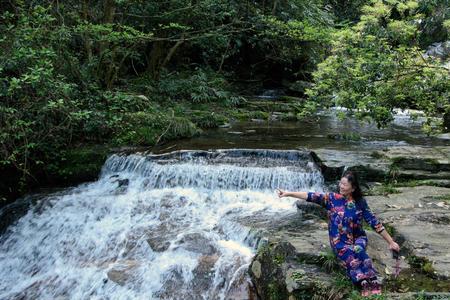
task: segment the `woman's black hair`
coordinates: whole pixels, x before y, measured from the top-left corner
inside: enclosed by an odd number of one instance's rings
[[[359,201],[363,199],[363,195],[361,190],[357,175],[354,172],[350,171],[345,171],[342,177],[345,177],[351,184],[354,189],[353,193],[352,191],[352,196],[355,201]]]

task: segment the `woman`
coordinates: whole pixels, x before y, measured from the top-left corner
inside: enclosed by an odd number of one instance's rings
[[[347,274],[351,279],[354,284],[361,286],[363,296],[367,296],[371,294],[381,294],[381,286],[371,260],[367,254],[366,250],[367,242],[367,237],[362,227],[363,218],[378,233],[387,241],[391,250],[398,252],[400,247],[392,238],[372,212],[362,194],[356,175],[352,171],[347,171],[340,180],[339,186],[340,192],[338,193],[289,192],[280,190],[277,191],[280,198],[285,197],[294,197],[318,204],[326,208],[328,215],[328,225],[330,244],[335,254],[346,268]]]

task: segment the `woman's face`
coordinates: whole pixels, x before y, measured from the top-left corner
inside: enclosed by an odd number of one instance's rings
[[[346,177],[342,177],[339,184],[340,194],[345,196],[349,196],[354,190],[353,186],[352,185],[348,180]]]

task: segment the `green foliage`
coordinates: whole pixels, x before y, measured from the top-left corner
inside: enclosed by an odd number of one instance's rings
[[[103,146],[85,146],[83,147],[74,148],[61,151],[59,157],[44,166],[46,172],[52,175],[56,180],[56,182],[63,182],[67,181],[74,182],[80,182],[94,180],[98,175],[106,159],[108,152],[108,148]]]
[[[320,253],[319,264],[328,271],[333,272],[338,272],[341,268],[341,267],[338,260],[336,256],[331,250],[327,250],[327,251]]]
[[[419,1],[417,10],[420,14],[421,18],[420,29],[422,33],[419,37],[419,42],[422,47],[427,47],[431,44],[437,41],[441,42],[449,39],[450,33],[448,30],[448,24],[450,17],[450,13],[449,4],[448,0],[432,0],[428,1]]]
[[[314,74],[315,86],[307,91],[311,101],[320,107],[340,106],[348,109],[348,113],[356,115],[360,120],[373,120],[379,126],[384,126],[393,120],[394,109],[416,108],[424,111],[427,117],[423,125],[426,132],[442,129],[442,114],[450,109],[449,97],[450,83],[448,70],[441,66],[439,62],[429,58],[424,58],[415,38],[422,33],[419,25],[421,16],[417,11],[418,1],[393,1],[387,2],[373,1],[372,5],[363,7],[363,14],[360,21],[352,27],[343,29],[334,34],[332,53],[327,59],[318,65],[318,69]]]
[[[422,273],[426,274],[430,276],[433,276],[435,272],[432,262],[428,260],[428,259],[424,257],[420,257],[412,255],[407,257],[407,260],[411,267],[415,268],[417,270]]]
[[[366,191],[366,195],[370,196],[375,195],[382,195],[386,196],[390,194],[396,194],[401,192],[397,189],[395,187],[392,183],[386,183],[379,186],[376,186],[372,188],[367,192]]]
[[[284,263],[286,259],[284,255],[280,254],[276,254],[274,258],[274,263],[279,266]]]
[[[3,83],[0,87],[0,126],[2,130],[0,137],[0,164],[6,167],[13,166],[22,173],[22,182],[29,175],[30,167],[39,165],[48,157],[53,155],[57,149],[72,139],[73,124],[77,117],[71,113],[77,109],[78,104],[76,100],[78,94],[75,85],[69,82],[64,75],[58,73],[57,69],[58,45],[60,41],[60,31],[54,31],[55,19],[48,10],[40,6],[36,6],[27,14],[20,15],[17,20],[13,19],[8,12],[3,15],[4,24],[1,28],[7,38],[2,40],[0,46],[3,50],[0,55],[0,79]]]
[[[163,113],[154,114],[156,113],[135,112],[137,113],[129,113],[124,115],[123,126],[118,128],[115,135],[114,143],[120,145],[132,145],[151,146],[160,141],[186,137],[192,137],[200,132],[198,128],[188,119],[181,117],[169,116]]]
[[[290,19],[286,20],[275,16],[261,16],[260,21],[265,29],[259,33],[258,42],[262,41],[266,41],[270,43],[272,48],[271,51],[276,48],[277,59],[284,63],[288,62],[292,63],[296,60],[305,61],[303,69],[299,70],[291,69],[297,75],[301,74],[304,76],[313,69],[315,65],[324,58],[327,52],[327,46],[330,42],[332,30],[331,23],[331,18],[324,13],[319,20],[314,18],[296,19]]]
[[[199,128],[217,127],[227,121],[225,115],[240,119],[268,119],[274,111],[285,112],[279,119],[292,120],[311,116],[311,112],[323,106],[340,105],[352,109],[361,118],[371,117],[381,125],[391,120],[393,107],[423,109],[430,118],[424,125],[429,132],[441,122],[431,117],[450,110],[448,103],[449,75],[440,66],[440,62],[421,59],[420,49],[435,41],[448,39],[449,17],[445,1],[362,1],[320,0],[268,1],[182,0],[152,1],[66,1],[62,2],[10,1],[5,4],[0,19],[0,128],[0,169],[18,173],[22,188],[43,166],[66,158],[65,149],[81,144],[108,143],[115,145],[151,145],[168,139],[191,136],[199,132]],[[236,82],[242,79],[270,79],[307,82],[311,77],[311,73],[331,51],[331,55],[321,64],[315,74],[316,84],[310,91],[312,101],[273,106],[247,107],[247,111],[231,110],[245,102],[235,90]],[[349,28],[346,22],[355,22],[360,22]]]
[[[228,120],[225,116],[212,112],[198,111],[194,111],[196,112],[192,112],[192,113],[189,117],[195,125],[201,128],[215,128],[226,123]]]
[[[399,181],[394,184],[394,186],[401,187],[407,187],[426,186],[446,187],[448,187],[448,183],[444,182],[446,181],[432,180],[406,180],[404,181]]]
[[[329,134],[328,133],[327,138],[336,140],[355,141],[360,141],[361,139],[361,137],[359,133],[355,132],[349,132],[351,133],[333,134]]]
[[[151,111],[157,111],[153,103],[144,95],[140,95],[129,93],[124,92],[119,90],[120,91],[105,91],[103,94],[104,104],[106,104],[106,107],[110,113],[124,113],[128,112]]]
[[[197,69],[194,73],[189,75],[185,74],[175,74],[165,75],[159,82],[158,89],[162,96],[178,102],[183,101],[188,101],[192,103],[202,103],[217,102],[227,106],[236,106],[243,98],[232,94],[232,93],[226,89],[228,84],[222,76],[216,74],[210,70]]]
[[[350,22],[352,23],[358,21],[361,14],[361,8],[365,5],[369,4],[371,0],[355,0],[351,1],[339,0],[328,0],[324,2],[332,11],[337,23],[340,24],[344,24]]]
[[[305,276],[305,272],[302,270],[298,271],[294,271],[291,276],[291,277],[294,281],[298,281],[302,280]]]

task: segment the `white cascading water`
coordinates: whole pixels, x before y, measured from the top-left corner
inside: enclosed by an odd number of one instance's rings
[[[7,232],[0,237],[0,299],[226,299],[235,298],[247,275],[247,269],[255,250],[256,240],[250,232],[251,228],[238,221],[256,216],[268,219],[277,217],[294,209],[292,199],[278,199],[273,190],[278,187],[290,190],[323,190],[323,177],[313,162],[303,153],[295,151],[239,150],[196,152],[182,151],[165,155],[147,155],[111,156],[105,164],[98,181],[43,198],[30,208],[28,213],[8,228]]]

